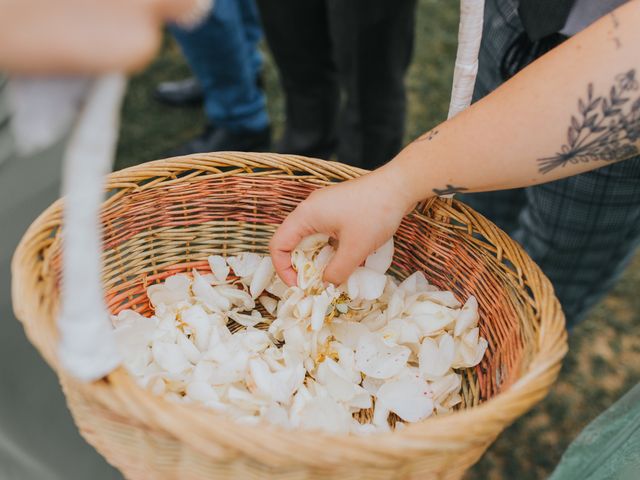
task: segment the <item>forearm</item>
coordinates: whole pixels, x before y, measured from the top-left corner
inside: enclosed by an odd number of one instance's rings
[[[457,191],[474,192],[522,187],[559,179],[603,166],[610,162],[623,160],[638,153],[640,130],[640,55],[637,50],[640,43],[640,1],[633,1],[621,7],[532,64],[498,89],[462,113],[425,134],[407,147],[390,163],[374,173],[399,183],[411,203],[435,194],[453,193]]]

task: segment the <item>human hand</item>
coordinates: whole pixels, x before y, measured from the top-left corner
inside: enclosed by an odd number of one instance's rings
[[[324,280],[337,285],[343,283],[354,270],[365,260],[368,255],[381,246],[395,233],[404,215],[412,209],[415,203],[405,192],[402,178],[392,170],[383,168],[360,178],[331,186],[315,191],[289,215],[275,233],[269,245],[274,266],[278,274],[286,284],[291,286],[296,284],[296,274],[291,265],[291,252],[304,237],[316,233],[324,233],[338,241],[337,252],[325,270]]]
[[[196,7],[196,0],[0,0],[0,69],[12,73],[22,74],[101,73],[112,71],[137,71],[149,62],[161,43],[163,23],[181,17]]]

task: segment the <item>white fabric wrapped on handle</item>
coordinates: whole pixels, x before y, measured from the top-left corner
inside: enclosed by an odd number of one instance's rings
[[[58,321],[61,339],[59,354],[61,363],[66,370],[80,380],[89,381],[99,379],[117,367],[120,362],[113,331],[105,303],[101,277],[102,239],[99,221],[101,204],[104,197],[103,181],[111,169],[116,146],[121,104],[126,85],[125,76],[120,74],[110,74],[96,79],[83,106],[65,154],[63,178],[64,212],[62,306]]]
[[[119,73],[103,75],[93,81],[65,153],[63,179],[64,211],[62,303],[58,321],[60,335],[59,358],[62,365],[73,376],[84,381],[93,381],[105,376],[119,365],[121,361],[105,301],[101,279],[102,238],[99,218],[101,204],[104,197],[103,180],[111,170],[116,148],[121,106],[126,87],[126,77]],[[213,6],[213,0],[197,0],[192,11],[178,20],[185,26],[193,28],[206,16]]]
[[[460,9],[460,20],[458,38],[458,45],[454,70],[452,90],[448,118],[452,118],[471,104],[478,68],[478,58],[482,35],[484,11],[484,0],[461,0]],[[442,195],[443,198],[453,198],[454,194]]]
[[[461,0],[460,9],[460,19],[457,50],[448,118],[451,118],[469,106],[472,98],[478,67],[478,57],[482,34],[484,10],[484,0]]]

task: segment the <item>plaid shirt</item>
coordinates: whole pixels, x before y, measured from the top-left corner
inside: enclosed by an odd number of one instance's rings
[[[460,195],[462,200],[493,221],[520,243],[553,283],[566,315],[568,327],[575,325],[584,315],[611,287],[630,260],[640,240],[640,157],[628,160],[565,179],[523,189],[474,194]],[[474,98],[478,100],[503,83],[500,69],[503,57],[507,49],[524,30],[517,14],[517,2],[509,0],[486,0],[484,32],[480,54],[479,69]]]

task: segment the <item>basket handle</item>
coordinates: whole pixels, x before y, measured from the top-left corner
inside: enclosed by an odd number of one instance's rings
[[[452,118],[470,105],[472,99],[478,68],[478,59],[483,27],[484,7],[485,0],[460,0],[460,19],[458,37],[458,43],[453,78],[452,90],[448,115],[448,119]],[[455,194],[448,194],[440,198],[452,199]]]
[[[116,148],[120,109],[126,86],[125,76],[121,74],[109,74],[96,79],[81,110],[64,156],[62,193],[65,199],[64,205],[62,305],[58,319],[60,338],[59,359],[65,370],[80,380],[89,381],[99,379],[114,369],[121,362],[104,298],[101,278],[102,240],[100,224],[100,206],[104,196],[103,180],[110,171]]]

